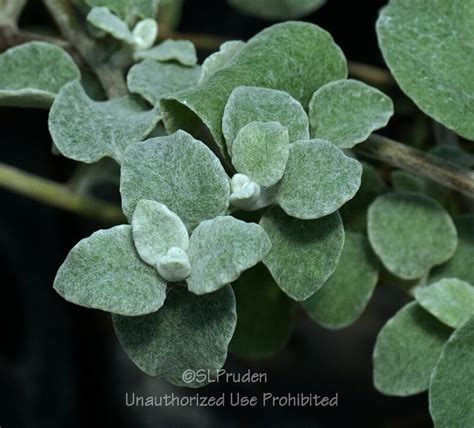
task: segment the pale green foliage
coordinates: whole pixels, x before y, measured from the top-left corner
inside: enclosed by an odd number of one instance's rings
[[[89,163],[96,162],[103,157],[110,156],[120,163],[125,149],[130,144],[143,139],[153,130],[160,119],[160,115],[157,109],[150,110],[137,100],[128,96],[121,98],[98,102],[89,98],[78,81],[73,81],[64,86],[56,98],[50,112],[49,119],[49,129],[55,145],[64,156],[79,161]]]
[[[150,59],[162,62],[174,61],[184,66],[193,67],[197,64],[197,55],[195,46],[191,41],[183,40],[173,40],[169,39],[150,49],[146,50],[137,51],[134,56],[136,60]]]
[[[312,319],[326,328],[335,329],[343,328],[355,322],[363,312],[371,297],[378,280],[378,268],[376,259],[365,236],[357,233],[346,232],[344,247],[335,271],[324,285],[309,298],[302,303],[303,307]]]
[[[116,15],[107,7],[93,7],[87,16],[87,20],[95,27],[112,36],[116,39],[123,41],[129,44],[134,44],[134,38],[126,22],[125,22]]]
[[[450,336],[452,330],[440,322],[416,303],[410,303],[404,307],[391,318],[382,329],[378,335],[373,356],[374,372],[374,384],[379,391],[388,395],[401,396],[407,396],[419,393],[428,389],[431,374],[446,342]]]
[[[341,80],[329,83],[316,91],[311,99],[309,107],[309,114],[311,129],[311,137],[327,140],[344,149],[351,148],[367,139],[372,132],[386,126],[393,113],[393,104],[389,97],[380,91],[356,80]]]
[[[225,157],[226,150],[222,132],[222,116],[229,97],[234,89],[239,86],[255,86],[271,88],[285,91],[306,107],[314,91],[328,82],[345,78],[347,74],[347,64],[344,56],[329,34],[316,25],[299,22],[287,22],[267,28],[249,40],[246,44],[227,66],[220,69],[205,82],[195,88],[165,98],[161,102],[166,128],[170,131],[181,129],[193,131],[203,123],[208,127]],[[274,117],[269,120],[277,120],[285,126],[281,121]],[[249,121],[259,120],[254,118]]]
[[[176,247],[171,247],[164,256],[160,258],[156,266],[159,274],[167,281],[172,282],[177,282],[188,278],[192,270],[190,261],[188,255],[182,248]]]
[[[279,207],[272,207],[266,211],[260,222],[260,224],[267,233],[272,243],[272,247],[269,253],[263,260],[276,282],[285,293],[295,300],[301,301],[306,299],[319,289],[328,279],[335,269],[342,251],[344,243],[344,229],[338,212],[316,220],[301,220],[287,216]]]
[[[67,83],[80,77],[80,71],[70,56],[61,48],[51,44],[40,42],[31,42],[10,49],[0,55],[0,106],[11,106],[28,107],[49,108],[60,89]]]
[[[240,52],[245,45],[245,42],[238,40],[234,40],[225,42],[221,45],[219,50],[206,58],[202,64],[202,72],[199,83],[202,83],[206,81],[216,72],[225,66],[229,64],[234,57]]]
[[[189,245],[189,237],[188,232],[185,226],[178,216],[161,203],[155,201],[145,200],[140,200],[136,206],[131,223],[134,243],[141,258],[147,263],[155,267],[161,258],[167,254],[172,247],[177,247],[187,251]]]
[[[420,287],[415,290],[415,298],[422,307],[445,324],[454,328],[458,328],[468,320],[474,313],[474,287],[466,282],[453,278],[446,278],[428,286]]]
[[[307,141],[299,141],[290,145],[290,153],[285,173],[281,181],[276,200],[287,214],[302,219],[314,219],[322,217],[337,211],[343,204],[354,197],[361,184],[362,166],[358,161],[345,155],[338,147],[324,140],[311,140]]]
[[[142,199],[154,200],[163,204],[178,215],[189,230],[194,229],[200,222],[226,213],[230,191],[228,177],[218,159],[205,144],[195,139],[184,131],[180,131],[168,136],[151,139],[144,142],[133,144],[129,146],[123,157],[120,189],[122,196],[122,208],[127,217],[131,218],[137,202]]]
[[[474,263],[473,259],[474,251],[474,215],[462,215],[453,218],[458,232],[459,242],[453,257],[445,263],[434,268],[430,273],[429,279],[433,282],[445,278],[457,278],[474,285]]]
[[[242,128],[238,134],[232,146],[232,162],[236,169],[240,173],[244,174],[260,185],[266,187],[270,186],[278,182],[282,178],[289,156],[289,140],[288,129],[277,122],[252,122]]]
[[[150,18],[139,21],[132,30],[133,39],[133,43],[138,50],[146,50],[152,47],[158,35],[158,27],[157,22],[153,19]]]
[[[191,68],[172,63],[162,63],[151,59],[147,59],[142,62],[133,66],[130,70],[127,76],[127,82],[130,92],[139,94],[153,105],[157,105],[163,97],[172,93],[187,89],[196,85],[200,75],[200,67]]]
[[[105,7],[111,10],[121,18],[125,20],[129,23],[133,22],[138,18],[154,18],[157,12],[159,0],[84,0],[91,7]]]
[[[474,17],[474,0],[465,0],[461,2],[454,2],[446,0],[432,0],[428,7],[425,0],[391,0],[378,19],[377,30],[379,44],[386,62],[400,87],[425,113],[452,130],[469,139],[474,139],[474,122],[471,115],[465,113],[474,111],[474,80],[471,75],[474,68],[474,57],[472,53],[472,44],[474,40],[474,28],[472,24]]]
[[[429,394],[430,412],[436,428],[469,427],[474,426],[474,389],[473,385],[474,373],[474,317],[473,317],[454,333],[446,344],[432,375]]]
[[[226,359],[228,346],[234,331],[236,323],[235,298],[231,287],[227,286],[217,292],[201,296],[188,292],[184,286],[178,284],[169,289],[165,306],[155,314],[139,317],[113,316],[115,329],[120,342],[131,360],[144,372],[152,376],[158,376],[176,385],[192,387],[199,387],[205,384],[192,380],[188,383],[183,380],[183,375],[186,370],[208,370],[211,377],[222,367]]]
[[[393,192],[388,194],[378,197],[370,207],[368,214],[368,236],[374,250],[388,270],[402,279],[415,279],[420,278],[434,266],[443,263],[452,257],[457,247],[457,233],[453,221],[446,211],[435,201],[427,197],[416,193],[402,192]]]
[[[279,20],[294,19],[302,17],[311,13],[318,9],[325,4],[326,0],[227,0],[231,5],[243,13],[260,18],[270,20]]]
[[[223,132],[225,137],[229,154],[233,157],[233,144],[239,133],[247,124],[254,122],[278,122],[288,129],[289,139],[290,143],[300,140],[309,139],[309,125],[308,118],[301,104],[285,92],[272,89],[242,86],[235,89],[230,96],[225,108],[222,123]]]
[[[260,264],[246,272],[233,284],[236,299],[238,323],[230,345],[230,351],[242,358],[268,358],[280,351],[286,344],[290,335],[295,304],[280,289],[264,266]]]
[[[157,272],[142,261],[135,250],[132,238],[131,227],[127,225],[120,225],[110,229],[97,231],[88,238],[82,240],[71,250],[63,264],[59,269],[54,282],[54,288],[64,299],[79,305],[124,315],[136,316],[155,312],[162,306],[165,299],[166,283],[158,276]]]

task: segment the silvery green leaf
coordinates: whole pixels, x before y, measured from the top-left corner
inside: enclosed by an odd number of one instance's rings
[[[471,53],[471,48],[474,38],[471,25],[474,0],[455,2],[444,0],[433,0],[428,4],[423,0],[391,0],[388,6],[384,8],[377,22],[377,32],[379,44],[385,60],[397,82],[405,93],[428,115],[448,128],[469,139],[474,140],[474,120],[470,112],[474,111],[474,80],[471,75],[474,65],[474,57]]]
[[[107,7],[93,7],[87,16],[87,21],[97,28],[119,40],[123,41],[129,44],[133,44],[134,40],[133,36],[126,22],[116,15]]]
[[[369,208],[368,217],[368,236],[373,249],[384,265],[390,272],[403,279],[415,279],[420,278],[430,270],[433,266],[438,265],[450,259],[456,250],[458,240],[455,226],[449,214],[435,201],[425,196],[416,193],[404,192],[394,192],[378,197]]]
[[[328,82],[345,78],[347,74],[347,65],[344,55],[328,33],[314,24],[299,22],[286,22],[269,27],[250,39],[229,64],[216,72],[205,82],[196,87],[165,98],[161,101],[165,125],[168,131],[183,129],[193,132],[204,123],[210,131],[221,151],[225,156],[226,148],[222,132],[222,117],[229,97],[234,89],[239,86],[257,86],[280,90],[289,94],[306,107],[314,91]],[[277,120],[285,126],[281,121],[274,117],[269,120]],[[249,122],[262,119],[251,118]],[[254,97],[254,102],[259,99]]]
[[[415,298],[422,307],[446,325],[454,328],[458,328],[474,315],[474,288],[472,285],[454,278],[446,278],[427,286],[419,287],[415,289]]]
[[[335,212],[356,194],[361,184],[362,168],[360,162],[347,156],[337,147],[331,143],[323,140],[309,140],[293,143],[290,147],[290,153],[286,168],[277,193],[277,201],[286,213],[291,216],[306,220],[319,218]]]
[[[157,105],[163,97],[172,93],[187,89],[196,85],[200,74],[200,69],[198,66],[193,68],[187,67],[172,63],[162,63],[151,59],[147,59],[142,62],[133,66],[130,70],[127,76],[127,82],[130,92],[139,94],[153,105]]]
[[[55,145],[64,156],[79,161],[89,163],[96,162],[103,157],[110,156],[120,163],[125,149],[129,145],[146,137],[155,127],[157,123],[161,118],[157,109],[147,110],[144,105],[137,100],[128,96],[107,101],[95,101],[89,98],[78,81],[68,83],[63,87],[54,102],[49,115],[49,129]]]
[[[238,40],[233,40],[231,41],[225,42],[221,45],[219,50],[206,58],[202,64],[202,73],[200,78],[199,83],[202,83],[206,81],[215,73],[219,70],[228,65],[231,61],[242,49],[245,45],[245,42]]]
[[[367,211],[369,206],[377,196],[386,191],[387,187],[385,183],[374,167],[365,162],[361,162],[363,169],[361,182],[361,186],[355,196],[343,206],[341,207],[340,212],[342,218],[346,229],[362,233],[366,233],[367,221]]]
[[[130,220],[137,204],[140,199],[155,200],[165,205],[179,217],[190,231],[203,221],[227,213],[230,190],[229,179],[217,157],[205,144],[183,131],[179,131],[172,135],[150,139],[144,142],[130,145],[124,155],[122,164],[120,189],[122,196],[122,209]]]
[[[228,286],[216,292],[201,296],[188,292],[183,285],[177,284],[168,291],[165,306],[154,314],[138,317],[113,316],[116,333],[123,348],[132,361],[143,371],[152,376],[158,376],[175,385],[197,388],[210,382],[207,375],[205,379],[197,379],[191,374],[207,373],[211,379],[226,361],[228,346],[235,329],[236,321],[235,297],[232,288]]]
[[[472,351],[474,347],[474,316],[457,330],[453,334],[447,342],[432,374],[429,392],[429,406],[435,428],[468,427],[474,426],[474,389],[473,385],[474,371],[474,355]]]
[[[111,10],[121,18],[130,23],[134,21],[138,18],[153,18],[156,16],[158,8],[159,0],[85,0],[86,4],[92,7],[105,7]]]
[[[225,108],[222,123],[223,132],[225,137],[229,153],[232,157],[233,144],[239,133],[245,126],[253,122],[277,122],[288,129],[289,139],[290,143],[300,140],[309,139],[309,123],[308,118],[301,104],[287,93],[273,89],[241,86],[235,89],[230,96]]]
[[[278,207],[272,207],[266,211],[261,220],[260,224],[269,236],[272,247],[270,251],[263,261],[282,290],[293,299],[299,301],[305,300],[317,291],[328,279],[335,270],[344,245],[344,228],[338,212],[316,220],[301,220],[288,216]]]
[[[277,122],[252,122],[243,127],[237,136],[232,146],[232,162],[237,171],[247,176],[260,185],[266,187],[272,186],[282,178],[289,156],[289,138],[288,129]]]
[[[347,79],[329,83],[316,91],[311,99],[309,107],[309,114],[312,137],[329,141],[341,148],[346,149],[351,148],[367,139],[372,132],[386,126],[390,118],[394,114],[393,104],[390,98],[380,91],[364,83],[355,80]]]
[[[141,258],[147,263],[155,267],[161,258],[166,255],[170,248],[177,247],[187,251],[189,244],[189,236],[185,226],[178,216],[164,205],[158,202],[149,200],[140,200],[137,204],[131,222],[133,238],[136,248]]]
[[[346,232],[344,247],[336,269],[323,286],[310,297],[301,304],[311,318],[319,324],[327,328],[336,329],[347,327],[358,319],[366,307],[372,295],[378,280],[378,268],[376,259],[365,236],[357,233]]]
[[[325,4],[326,0],[227,0],[230,4],[242,13],[268,20],[282,20],[297,19],[310,14],[318,9]]]
[[[430,273],[429,279],[432,283],[443,278],[457,278],[474,285],[474,265],[473,261],[474,247],[474,215],[462,215],[453,218],[458,233],[459,241],[453,257],[445,263],[434,268]]]
[[[374,374],[374,383],[376,388],[384,394],[396,396],[408,396],[420,393],[428,389],[431,374],[442,351],[444,345],[453,331],[427,312],[416,303],[412,302],[405,306],[390,319],[378,334],[373,356]]]
[[[130,225],[121,225],[105,230],[100,230],[94,233],[89,237],[80,241],[69,253],[66,259],[58,271],[54,283],[55,290],[68,301],[83,306],[128,316],[143,315],[157,311],[163,304],[166,294],[166,284],[159,276],[156,271],[141,260],[134,247]]]
[[[191,274],[186,280],[189,291],[199,295],[213,292],[238,279],[241,273],[260,262],[270,250],[271,244],[269,239],[262,227],[254,223],[247,223],[230,216],[225,216],[201,222],[191,235],[188,253],[192,268]]]
[[[230,345],[230,351],[239,357],[253,359],[269,358],[285,347],[290,335],[295,306],[293,301],[281,291],[263,264],[258,264],[257,266],[245,272],[241,276],[233,285],[236,299],[237,313],[237,326]]]
[[[42,42],[31,42],[9,49],[0,55],[0,106],[36,107],[41,108],[49,108],[60,90],[66,83],[80,78],[80,71],[70,56],[61,47]]]
[[[150,49],[153,45],[158,35],[158,25],[155,19],[148,18],[142,20],[137,23],[133,29],[132,33],[133,39],[133,43],[136,49],[143,50]]]
[[[184,66],[193,67],[197,64],[197,55],[195,46],[191,41],[185,40],[175,40],[169,39],[156,46],[147,50],[138,51],[134,54],[135,60],[141,60],[150,59],[162,62],[174,61]]]

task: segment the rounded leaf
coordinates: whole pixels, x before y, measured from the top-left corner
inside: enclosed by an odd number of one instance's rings
[[[380,91],[364,83],[349,79],[329,83],[316,91],[311,99],[309,107],[309,115],[312,137],[329,141],[341,148],[346,149],[351,148],[367,139],[372,132],[386,126],[390,118],[394,114],[393,104],[390,98]]]
[[[325,4],[326,0],[228,0],[229,3],[238,10],[243,13],[263,19],[270,20],[283,20],[300,18],[315,11]]]
[[[175,40],[169,39],[164,41],[160,44],[150,49],[137,51],[134,55],[135,60],[141,60],[150,59],[162,62],[174,61],[184,66],[193,67],[197,64],[197,55],[195,46],[191,41],[185,40]]]
[[[232,162],[237,171],[247,176],[253,181],[262,186],[267,187],[277,183],[283,176],[289,155],[289,142],[288,129],[277,122],[252,122],[242,128],[232,146]]]
[[[288,216],[279,207],[272,207],[266,211],[260,222],[260,224],[267,233],[271,241],[272,248],[263,261],[282,290],[293,299],[298,301],[305,300],[320,288],[328,279],[335,270],[344,245],[344,231],[342,222],[338,212],[316,220],[301,220]]]
[[[54,281],[54,288],[66,300],[79,305],[128,316],[134,316],[152,313],[158,310],[163,304],[166,294],[166,284],[159,276],[156,270],[144,263],[137,253],[133,244],[131,227],[127,225],[121,225],[105,230],[100,230],[94,233],[88,238],[82,240],[71,250],[66,259],[58,271]]]
[[[122,164],[120,189],[122,197],[122,208],[127,217],[131,218],[137,204],[139,200],[144,199],[158,201],[177,214],[190,231],[203,221],[226,213],[228,205],[230,190],[228,177],[218,159],[204,143],[195,139],[184,131],[179,131],[174,134],[168,136],[151,139],[144,142],[131,145],[125,153]]]
[[[457,234],[455,226],[449,214],[435,201],[425,196],[419,194],[406,192],[394,192],[378,197],[369,208],[368,217],[368,236],[373,249],[384,265],[390,272],[403,279],[415,279],[420,278],[428,272],[430,268],[446,261],[452,257],[457,247]]]
[[[87,16],[87,21],[97,28],[117,39],[125,42],[129,44],[133,44],[134,40],[133,36],[126,22],[116,15],[107,7],[93,7]]]
[[[319,324],[330,329],[338,329],[346,327],[355,322],[360,316],[366,307],[372,295],[378,280],[379,273],[376,259],[365,236],[357,233],[346,232],[344,247],[337,266],[334,272],[322,287],[306,300],[302,304],[310,318]]]
[[[133,43],[137,49],[142,50],[148,49],[152,47],[158,35],[158,25],[155,19],[148,18],[138,22],[133,29],[132,33],[133,37]]]
[[[234,40],[225,42],[221,45],[219,50],[206,58],[202,64],[202,72],[199,83],[202,83],[206,81],[216,72],[228,64],[242,49],[245,45],[245,42],[238,40]]]
[[[374,383],[376,388],[384,394],[396,396],[407,396],[420,393],[428,389],[431,374],[441,353],[445,343],[451,335],[452,330],[440,322],[417,304],[413,302],[404,307],[387,322],[378,335],[373,356],[374,372]]]
[[[285,212],[291,216],[303,219],[316,219],[335,212],[356,194],[361,184],[362,168],[360,162],[345,155],[338,147],[324,140],[311,140],[309,141],[299,141],[290,146],[290,153],[286,169],[277,194],[277,201]]]
[[[172,247],[177,247],[187,251],[189,244],[189,236],[186,227],[178,216],[164,205],[158,202],[149,200],[140,200],[137,204],[131,220],[133,239],[137,250],[141,258],[147,263],[155,267],[161,258],[165,256]]]
[[[228,346],[235,329],[236,322],[235,299],[232,289],[229,285],[215,293],[199,296],[187,291],[185,287],[179,284],[169,290],[165,306],[159,311],[153,314],[141,317],[132,317],[114,316],[113,319],[116,333],[123,348],[132,361],[143,371],[152,376],[158,376],[177,386],[197,387],[204,386],[208,381],[208,377],[215,376],[226,360]],[[207,375],[205,380],[189,377],[190,371],[200,374],[205,371]]]
[[[270,240],[261,226],[253,223],[247,223],[230,216],[225,216],[202,222],[191,235],[188,253],[192,268],[191,274],[186,280],[189,290],[196,294],[204,294],[213,292],[237,279],[241,273],[260,262],[269,251],[271,247]]]
[[[455,2],[444,0],[431,0],[428,8],[425,0],[391,0],[388,6],[384,8],[377,22],[377,32],[379,44],[385,60],[397,82],[405,93],[428,115],[448,128],[469,139],[474,140],[474,122],[473,118],[474,106],[474,80],[471,73],[474,68],[474,58],[471,47],[474,40],[474,33],[472,25],[474,5],[474,0],[465,0],[461,2]]]
[[[91,7],[106,7],[128,22],[132,22],[139,18],[153,18],[156,16],[158,8],[159,0],[85,0],[85,3]]]

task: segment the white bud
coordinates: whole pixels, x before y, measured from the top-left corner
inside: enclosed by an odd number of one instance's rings
[[[132,32],[135,46],[138,50],[148,49],[152,47],[158,35],[158,26],[157,22],[153,19],[149,18],[150,19],[145,19],[137,23]]]
[[[167,254],[160,259],[157,264],[157,269],[159,273],[166,281],[173,282],[181,281],[187,278],[191,272],[191,266],[187,253],[182,249],[177,247],[173,247],[168,250]]]

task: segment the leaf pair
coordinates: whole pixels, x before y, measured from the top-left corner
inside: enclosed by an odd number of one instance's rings
[[[186,227],[177,215],[158,202],[145,200],[140,200],[133,215],[132,226],[134,241],[139,254],[146,263],[156,267],[161,276],[168,281],[186,281],[189,291],[198,294],[204,294],[213,292],[237,279],[243,271],[255,265],[267,254],[271,246],[270,241],[261,227],[252,223],[246,223],[231,217],[219,217],[201,222],[189,237]]]

